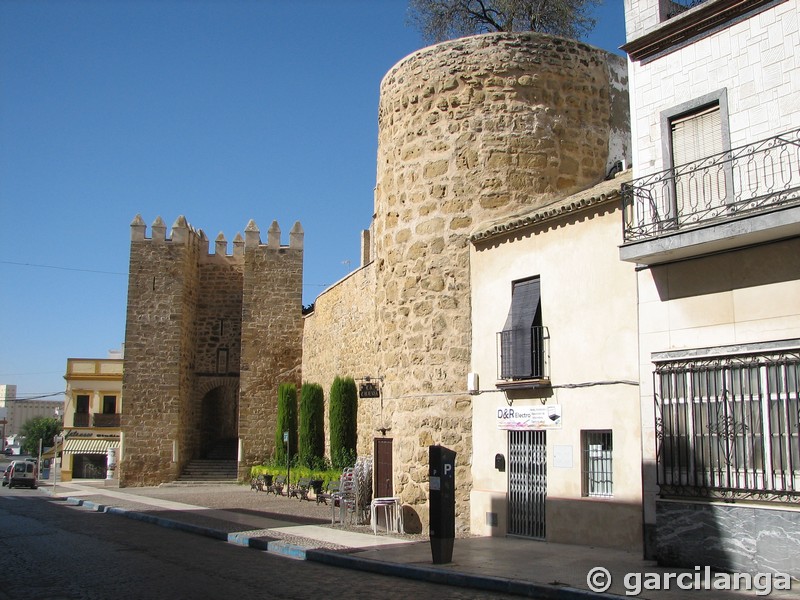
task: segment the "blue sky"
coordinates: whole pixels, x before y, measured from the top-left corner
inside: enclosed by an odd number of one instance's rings
[[[287,244],[289,230],[298,219],[305,230],[304,304],[310,304],[324,289],[358,266],[360,231],[370,226],[376,172],[378,95],[381,79],[394,64],[425,45],[406,19],[407,0],[0,0],[0,287],[0,383],[17,385],[19,398],[63,392],[67,358],[103,358],[124,342],[130,223],[140,213],[148,226],[160,215],[169,227],[180,214],[213,241],[221,231],[230,242],[254,218],[266,242],[266,229],[277,219]],[[624,42],[623,0],[605,0],[597,12],[598,26],[585,42],[615,52]]]

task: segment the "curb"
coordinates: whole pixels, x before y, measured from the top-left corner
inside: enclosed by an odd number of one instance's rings
[[[119,515],[131,519],[149,523],[168,528],[208,537],[241,546],[248,547],[291,558],[305,560],[307,548],[265,536],[254,537],[239,533],[229,533],[213,528],[196,525],[143,513],[97,503],[73,497],[66,497],[66,504],[83,507],[93,511]]]
[[[607,600],[621,600],[626,597],[610,594],[602,594],[570,587],[529,582],[488,576],[467,574],[439,568],[416,565],[399,564],[322,550],[307,550],[305,560],[341,567],[365,571],[383,575],[396,576],[428,582],[534,598],[541,600],[596,600],[600,598]]]

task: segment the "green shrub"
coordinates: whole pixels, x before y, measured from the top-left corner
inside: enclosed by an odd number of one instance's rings
[[[289,431],[289,458],[294,457],[297,453],[297,396],[295,384],[289,383],[279,384],[277,421],[275,435],[275,462],[286,464],[287,459],[286,450],[286,445],[283,440],[284,431]]]
[[[357,437],[357,391],[355,381],[351,376],[342,378],[337,376],[333,382],[329,398],[330,403],[329,412],[331,462],[334,468],[342,468],[353,465],[355,461]]]
[[[331,481],[335,481],[340,480],[342,471],[338,469],[333,469],[329,467],[326,469],[314,469],[300,466],[290,468],[290,482],[295,485],[300,479],[305,477],[315,480],[322,480],[324,485]],[[250,470],[250,478],[255,478],[260,475],[267,474],[273,475],[273,477],[280,475],[286,475],[286,466],[254,465]]]
[[[299,418],[299,450],[300,464],[312,468],[318,468],[324,461],[324,394],[323,389],[319,384],[311,383],[305,383],[301,387]]]

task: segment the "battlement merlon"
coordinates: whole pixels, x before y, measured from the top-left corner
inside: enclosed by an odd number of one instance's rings
[[[194,238],[198,241],[207,240],[205,233],[201,230],[196,230],[190,226],[183,215],[177,218],[172,227],[170,239],[166,237],[166,233],[167,227],[161,216],[157,217],[151,226],[152,237],[151,238],[153,242],[162,243],[169,241],[177,243],[186,243]],[[131,224],[131,241],[147,241],[146,232],[146,226],[140,214],[137,214]]]
[[[196,230],[190,226],[185,217],[181,215],[176,220],[171,229],[171,235],[168,239],[166,235],[167,226],[159,215],[151,225],[152,235],[151,242],[158,243],[165,243],[170,242],[178,244],[194,243],[205,246],[207,252],[209,241],[203,230]],[[254,220],[250,219],[246,228],[244,239],[239,232],[233,240],[233,256],[243,256],[245,248],[261,246],[260,231]],[[139,213],[131,223],[131,242],[137,242],[150,241],[146,236],[146,224]],[[303,250],[304,233],[301,225],[297,220],[290,232],[289,249]],[[267,247],[277,249],[281,247],[280,241],[281,231],[277,221],[273,221],[268,231]],[[227,256],[227,241],[224,234],[220,232],[215,241],[213,254],[220,256]]]
[[[245,229],[245,239],[244,244],[246,249],[255,248],[261,245],[260,230],[252,218]],[[298,220],[290,231],[289,248],[296,250],[303,250],[304,234],[301,224]],[[273,221],[267,233],[267,248],[272,249],[277,249],[281,248],[281,231],[277,221]]]

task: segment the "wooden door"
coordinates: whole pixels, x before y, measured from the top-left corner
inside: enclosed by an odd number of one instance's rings
[[[374,485],[375,492],[374,497],[393,497],[392,444],[393,440],[390,438],[374,438],[374,476],[375,480]]]

